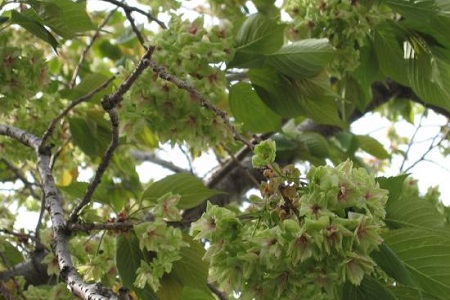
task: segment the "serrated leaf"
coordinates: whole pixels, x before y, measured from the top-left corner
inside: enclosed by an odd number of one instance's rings
[[[19,25],[40,39],[46,42],[51,45],[55,52],[59,44],[55,38],[41,23],[27,15],[26,14],[27,11],[36,13],[30,9],[29,9],[22,12],[18,12],[14,10],[11,13],[11,22],[15,24]]]
[[[396,201],[401,196],[403,189],[403,184],[404,180],[408,177],[408,174],[404,174],[400,175],[391,177],[377,177],[376,180],[379,184],[382,189],[385,189],[389,191],[389,198],[387,204],[387,206]]]
[[[385,242],[378,247],[378,249],[373,251],[370,256],[377,264],[380,267],[390,276],[398,282],[411,287],[415,286],[412,276],[406,267],[404,263],[390,247]]]
[[[367,135],[355,135],[356,139],[359,146],[362,150],[372,155],[377,158],[382,159],[388,159],[390,156],[388,152],[386,151],[381,143],[375,139]]]
[[[280,128],[281,124],[281,117],[264,104],[253,89],[251,85],[247,83],[237,83],[230,88],[229,96],[230,108],[237,123],[243,123],[244,129],[257,133],[263,132],[274,131]]]
[[[317,75],[330,63],[333,58],[334,50],[329,44],[328,39],[305,39],[284,46],[276,52],[266,56],[266,64],[274,68],[279,72],[291,78],[298,79],[310,78]]]
[[[177,208],[184,209],[192,208],[200,204],[205,200],[214,195],[221,193],[220,191],[210,189],[205,187],[202,181],[194,175],[187,173],[177,173],[179,174],[170,175],[150,185],[142,194],[141,199],[156,203],[157,200],[164,195],[170,192],[173,194],[179,194],[181,197]]]
[[[441,230],[421,228],[403,228],[389,231],[382,235],[385,241],[393,250],[404,263],[413,276],[414,280],[420,288],[422,290],[438,299],[447,299],[450,294],[450,264],[450,233],[446,230]]]
[[[361,286],[354,286],[347,282],[344,286],[342,299],[349,300],[381,300],[379,299],[388,300],[394,300],[396,299],[391,292],[387,289],[385,284],[369,276],[365,276],[360,285]]]
[[[117,237],[116,248],[116,266],[123,285],[125,287],[136,292],[140,299],[158,300],[154,292],[147,286],[143,289],[137,289],[134,285],[137,276],[136,272],[139,267],[142,259],[144,261],[144,256],[139,247],[139,241],[134,232],[131,232],[126,235],[120,235]]]

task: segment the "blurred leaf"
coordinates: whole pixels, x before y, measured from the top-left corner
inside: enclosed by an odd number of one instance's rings
[[[170,175],[150,185],[142,194],[141,199],[156,203],[159,198],[170,192],[173,194],[179,194],[181,197],[177,208],[184,209],[188,209],[196,206],[200,204],[205,200],[214,195],[221,193],[220,191],[210,189],[205,187],[202,181],[194,175],[187,173],[177,173],[179,174]]]
[[[414,280],[422,290],[438,299],[447,299],[450,294],[450,263],[450,233],[446,230],[441,230],[424,228],[419,226],[408,228],[403,228],[389,231],[382,235],[386,244],[390,246],[397,255],[404,263],[412,275]]]
[[[390,156],[388,152],[386,151],[381,143],[375,139],[367,135],[355,135],[356,139],[359,146],[362,150],[372,155],[377,158],[382,159],[388,159]]]
[[[324,158],[329,156],[329,145],[326,139],[321,135],[317,133],[311,132],[303,132],[298,135],[297,140],[304,144],[307,148],[310,154],[316,156],[320,158]]]
[[[274,131],[280,128],[281,124],[281,117],[265,105],[258,96],[249,83],[239,83],[234,85],[230,89],[229,96],[230,108],[237,123],[243,123],[244,128],[255,133]]]
[[[266,63],[270,66],[274,68],[279,72],[291,78],[298,79],[310,78],[317,75],[330,63],[333,58],[334,50],[329,44],[328,39],[304,39],[284,46],[276,52],[271,54],[266,57]]]
[[[13,245],[8,241],[0,237],[0,241],[1,243],[0,248],[0,252],[2,259],[1,263],[2,267],[8,267],[15,266],[20,263],[24,261],[24,258],[22,254],[17,247]]]
[[[106,121],[97,114],[91,112],[88,117],[84,118],[76,117],[69,118],[69,125],[71,134],[74,142],[83,152],[92,157],[99,157],[103,155],[109,143],[110,138],[109,127],[105,123]]]
[[[60,92],[62,97],[72,100],[75,100],[95,90],[109,79],[108,77],[102,74],[96,73],[89,73],[83,78],[82,78],[81,82],[72,89],[63,90]],[[112,90],[112,85],[110,84],[109,86],[101,90],[90,98],[90,103],[101,99],[104,95],[109,94]]]
[[[139,247],[139,241],[134,232],[129,232],[131,233],[119,235],[117,238],[116,251],[116,265],[119,275],[124,287],[130,290],[134,290],[141,299],[158,300],[154,292],[147,286],[143,289],[137,289],[134,285],[137,276],[136,271],[140,266],[141,260],[144,260],[144,256]]]
[[[19,25],[40,39],[50,44],[56,53],[59,43],[55,38],[40,22],[33,18],[29,16],[29,14],[33,14],[37,16],[31,8],[22,12],[18,12],[14,10],[11,13],[11,22],[15,24]],[[26,13],[29,12],[28,15]]]
[[[208,293],[203,290],[197,289],[187,286],[185,286],[182,291],[181,300],[212,300],[216,299],[210,294],[212,293]]]
[[[361,286],[354,286],[347,282],[344,286],[343,299],[348,300],[381,300],[379,299],[388,300],[392,300],[396,299],[392,294],[386,287],[386,285],[373,278],[369,276],[365,276],[360,285]]]

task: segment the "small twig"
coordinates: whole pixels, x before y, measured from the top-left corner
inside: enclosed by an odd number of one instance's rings
[[[0,229],[0,233],[1,231],[2,233],[16,237],[20,242],[24,242],[25,240],[25,239],[34,241],[36,244],[38,248],[42,249],[46,248],[45,247],[40,241],[36,239],[33,235],[24,233],[16,232],[6,229]]]
[[[178,145],[179,150],[182,152],[186,159],[188,163],[189,167],[189,172],[193,174],[194,173],[193,169],[192,160],[191,158],[185,149],[183,149],[182,145]]]
[[[218,300],[228,300],[228,298],[226,294],[218,289],[216,286],[210,283],[207,284],[207,285],[210,290],[220,299]]]
[[[130,89],[133,84],[146,68],[148,67],[151,56],[153,52],[154,48],[150,47],[143,56],[132,74],[126,78],[118,88],[116,92],[108,96],[105,96],[102,102],[102,107],[109,115],[111,123],[111,141],[98,167],[95,175],[93,179],[89,184],[87,188],[86,193],[82,200],[72,211],[69,218],[68,223],[75,223],[81,210],[89,203],[105,172],[112,158],[113,154],[119,143],[119,120],[117,112],[117,106],[123,99],[123,95]]]
[[[111,231],[127,231],[133,228],[133,226],[137,224],[129,221],[125,221],[121,222],[117,222],[99,223],[72,223],[68,225],[68,229],[73,232],[79,231],[83,232],[96,231],[100,231],[104,230]]]
[[[45,197],[46,196],[42,195],[41,200],[41,204],[40,211],[37,223],[36,224],[35,231],[36,247],[39,248],[40,240],[40,229],[44,215],[45,211]],[[38,243],[39,241],[39,245]]]
[[[5,299],[6,300],[13,300],[15,299],[12,295],[9,290],[6,286],[4,286],[2,281],[0,281],[0,291],[3,295]],[[26,299],[22,292],[22,289],[21,289],[19,284],[14,276],[11,279],[14,285],[14,288],[21,297],[22,299]],[[11,268],[9,262],[5,256],[4,255],[2,251],[0,251],[0,257],[3,265],[7,267],[7,268]]]
[[[211,110],[224,121],[225,126],[232,132],[234,138],[240,141],[244,144],[251,149],[253,149],[253,145],[244,137],[243,137],[231,123],[227,114],[227,113],[221,110],[213,104],[196,89],[194,87],[175,76],[167,72],[164,67],[160,66],[156,63],[150,60],[150,66],[155,73],[161,78],[174,84],[179,88],[188,91],[193,97],[199,101],[201,105]]]
[[[413,144],[416,136],[421,128],[422,123],[425,115],[425,112],[424,112],[421,117],[419,121],[419,123],[410,139],[406,150],[404,156],[404,158],[400,167],[400,173],[402,173],[404,166],[408,158],[409,151],[410,151]],[[434,142],[434,138],[433,137],[432,143]]]
[[[130,23],[132,29],[140,43],[146,51],[148,48],[145,44],[145,40],[142,34],[137,27],[135,23],[134,19],[131,14],[131,11],[129,10],[125,10],[125,13],[127,18]]]
[[[189,171],[189,170],[184,169],[176,165],[169,161],[164,160],[156,156],[155,154],[142,151],[133,151],[131,154],[134,158],[140,161],[147,161],[156,164],[160,166],[176,173],[190,172]]]
[[[259,186],[260,184],[256,178],[249,172],[247,168],[244,167],[241,163],[228,148],[224,145],[221,145],[235,163],[244,173],[255,185],[255,186]]]
[[[166,29],[167,29],[166,25],[155,17],[149,13],[139,8],[135,7],[129,6],[123,2],[122,2],[115,0],[102,0],[102,1],[111,3],[121,8],[125,11],[134,11],[139,13],[145,16],[150,20],[156,22],[161,28]]]
[[[117,9],[117,7],[111,11],[98,27],[91,39],[89,43],[83,51],[76,66],[70,82],[68,87],[73,88],[75,85],[77,76],[78,76],[80,69],[82,64],[85,59],[88,52],[91,48],[98,37],[100,36],[100,32],[102,29],[107,23]]]
[[[42,137],[42,143],[41,147],[45,147],[45,145],[47,141],[53,132],[55,128],[57,123],[66,115],[67,115],[70,110],[81,103],[88,100],[94,95],[98,93],[100,91],[108,86],[108,85],[117,77],[113,76],[95,89],[88,93],[75,100],[62,111],[57,117],[52,120],[44,133]]]
[[[130,89],[132,85],[142,73],[150,64],[150,60],[154,50],[153,46],[147,50],[139,62],[137,66],[133,72],[124,80],[115,93],[105,97],[102,102],[103,108],[107,111],[117,106],[123,99],[123,95]]]
[[[33,185],[36,185],[27,180],[25,176],[23,175],[19,169],[10,162],[4,158],[1,158],[0,160],[9,168],[24,185],[30,192],[30,193],[35,199],[39,199],[39,196],[38,196],[33,188]]]
[[[84,197],[80,203],[74,208],[68,220],[68,224],[74,223],[77,221],[79,213],[90,201],[96,189],[100,183],[103,176],[112,158],[113,154],[119,143],[119,120],[116,108],[111,108],[108,112],[111,122],[111,141],[98,167],[93,180],[89,184],[87,188],[86,193]]]

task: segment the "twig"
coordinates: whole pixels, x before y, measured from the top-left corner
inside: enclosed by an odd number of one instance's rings
[[[193,97],[199,101],[201,105],[211,110],[223,120],[226,126],[232,133],[234,138],[240,141],[246,145],[249,149],[253,149],[253,145],[244,137],[243,137],[231,123],[227,114],[227,113],[221,110],[213,104],[196,89],[192,86],[166,71],[165,68],[150,60],[150,66],[155,73],[161,78],[174,84],[179,88],[188,91]]]
[[[220,299],[218,300],[228,300],[228,298],[226,294],[218,289],[216,286],[210,283],[207,284],[207,285],[210,290]]]
[[[42,195],[41,200],[41,204],[40,211],[37,223],[36,222],[35,233],[35,238],[38,243],[39,241],[39,244],[36,244],[36,247],[39,248],[40,240],[40,229],[44,215],[45,211],[45,199],[44,195]]]
[[[125,10],[125,13],[127,18],[130,23],[132,29],[138,39],[140,43],[144,48],[146,51],[148,48],[145,44],[145,40],[142,34],[137,27],[135,23],[134,19],[131,14],[131,11],[129,10]]]
[[[6,229],[0,229],[0,233],[1,231],[2,233],[16,237],[21,243],[25,243],[27,242],[24,240],[29,240],[27,239],[34,241],[38,246],[38,248],[42,249],[46,248],[45,247],[40,241],[36,239],[33,235],[24,233],[16,232]]]
[[[247,168],[244,167],[241,163],[228,148],[224,145],[221,145],[235,163],[244,173],[253,183],[255,186],[259,186],[260,184],[256,178],[249,172]]]
[[[30,192],[30,193],[34,198],[39,199],[39,196],[38,196],[33,188],[33,183],[32,183],[26,179],[19,169],[10,162],[4,158],[1,158],[0,160],[9,168],[24,185]]]
[[[167,29],[166,25],[155,17],[149,13],[139,8],[130,6],[122,2],[115,0],[102,0],[102,1],[111,3],[121,8],[125,11],[134,11],[139,13],[145,16],[150,20],[156,22],[161,28],[166,29]]]
[[[91,48],[95,41],[100,35],[100,32],[102,29],[107,23],[112,16],[118,8],[117,7],[111,11],[98,27],[91,39],[89,43],[83,51],[76,66],[70,82],[68,87],[73,88],[75,85],[77,76],[78,76],[81,66],[88,52]]]
[[[93,231],[100,231],[104,230],[111,231],[127,231],[131,229],[137,223],[135,223],[128,221],[119,222],[121,221],[117,222],[97,223],[72,223],[68,225],[68,229],[73,232],[78,231],[86,232]]]
[[[176,165],[169,161],[164,160],[156,156],[155,154],[149,153],[142,151],[133,151],[131,154],[134,158],[140,161],[148,161],[152,163],[156,164],[167,169],[176,173],[190,172],[189,171],[189,170],[184,169]]]
[[[191,158],[185,149],[183,149],[182,145],[178,145],[179,150],[182,152],[186,159],[188,163],[189,167],[189,172],[193,174],[194,172],[192,163],[192,159]]]
[[[401,164],[400,169],[400,173],[404,172],[403,171],[403,168],[407,160],[409,152],[410,151],[413,144],[416,136],[421,128],[422,123],[425,116],[425,112],[424,112],[421,117],[419,121],[419,123],[415,129],[415,130],[409,141],[407,148],[404,155],[404,158]],[[432,143],[434,142],[434,138],[433,137]]]
[[[102,102],[103,108],[107,111],[117,106],[123,99],[123,95],[130,89],[132,85],[142,73],[150,64],[150,60],[154,50],[153,46],[147,50],[139,62],[137,66],[133,72],[124,80],[115,93],[105,97]]]
[[[108,85],[117,77],[113,76],[110,78],[95,89],[88,93],[75,100],[62,111],[57,117],[52,120],[44,133],[42,137],[42,147],[45,147],[46,142],[53,132],[55,128],[57,123],[66,115],[67,115],[70,110],[81,103],[88,100],[94,95],[98,93],[100,91],[108,86]]]
[[[68,222],[69,224],[74,223],[77,221],[80,211],[89,203],[105,172],[112,158],[113,154],[119,143],[119,120],[116,107],[123,99],[123,95],[130,89],[133,84],[146,68],[148,67],[154,48],[150,47],[143,56],[132,74],[126,78],[118,88],[116,92],[104,97],[102,101],[102,107],[109,115],[111,123],[111,141],[98,167],[95,175],[93,179],[89,184],[87,188],[86,193],[82,200],[73,210],[70,215]]]
[[[119,123],[118,115],[115,107],[107,111],[111,121],[111,141],[98,167],[93,180],[89,184],[85,195],[82,200],[72,211],[68,221],[69,224],[74,223],[77,221],[79,213],[83,207],[84,207],[90,202],[93,195],[96,189],[100,183],[103,176],[112,158],[113,154],[119,143],[119,129],[118,131]]]

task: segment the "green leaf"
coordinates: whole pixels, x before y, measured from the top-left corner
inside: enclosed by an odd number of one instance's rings
[[[98,113],[90,112],[86,118],[74,117],[69,119],[69,127],[74,142],[83,152],[92,157],[98,157],[103,155],[110,141],[110,130],[107,121],[102,118]]]
[[[284,46],[276,52],[271,54],[266,57],[266,63],[281,73],[291,78],[298,79],[310,78],[318,75],[330,63],[333,58],[334,50],[329,44],[328,39],[305,39]]]
[[[371,253],[371,257],[383,271],[393,278],[398,282],[411,287],[415,286],[414,279],[413,281],[412,276],[406,267],[404,263],[390,247],[390,246],[384,243],[379,246],[378,250],[376,250]]]
[[[301,106],[298,99],[298,89],[294,81],[270,68],[266,68],[262,69],[253,69],[248,72],[249,77],[257,93],[267,106],[280,115],[284,117],[290,118],[301,115],[304,111]]]
[[[251,85],[247,83],[239,83],[234,85],[230,89],[229,96],[230,108],[236,121],[243,124],[244,129],[257,133],[270,131],[274,131],[280,128],[281,124],[281,117],[264,104],[253,89]]]
[[[70,100],[75,100],[90,93],[106,82],[109,78],[103,74],[95,73],[88,73],[75,88],[61,91],[61,96]],[[91,97],[89,100],[93,102],[100,100],[104,95],[109,94],[112,90],[112,85],[109,86],[103,89]]]
[[[439,213],[434,205],[430,202],[422,199],[410,198],[404,198],[402,197],[396,201],[388,202],[386,209],[386,217],[385,222],[393,228],[406,227],[438,228],[443,228],[445,220],[443,215]]]
[[[116,252],[116,265],[119,275],[124,287],[135,291],[141,299],[158,300],[155,294],[148,286],[143,289],[137,289],[134,285],[137,276],[136,272],[140,265],[141,260],[145,260],[144,256],[139,247],[139,241],[133,231],[125,235],[120,235],[117,237]]]
[[[404,36],[400,37],[398,36],[403,35],[396,27],[398,25],[387,23],[387,25],[379,26],[375,32],[374,37],[374,45],[376,57],[379,63],[380,70],[385,77],[389,77],[398,82],[404,85],[408,85],[409,81],[408,79],[404,55],[403,50]]]
[[[267,54],[272,53],[279,49],[282,46],[284,37],[284,25],[278,24],[274,21],[260,14],[254,14],[247,18],[237,33],[235,39],[235,46],[239,52],[240,51]]]
[[[265,58],[263,54],[268,54],[276,51],[282,46],[284,37],[284,30],[285,26],[278,24],[274,21],[260,14],[255,14],[247,18],[247,19],[242,25],[235,38],[235,44],[236,50],[235,55],[231,61],[227,65],[228,68],[236,67],[245,68],[258,68],[263,66]]]
[[[183,236],[183,240],[189,243],[189,247],[185,247],[181,248],[180,253],[181,259],[173,263],[173,268],[171,274],[177,278],[182,283],[184,287],[189,287],[208,292],[207,282],[209,269],[209,264],[202,259],[205,253],[205,249],[201,243],[192,239],[193,238],[185,234]]]
[[[194,175],[187,173],[180,173],[168,176],[163,179],[152,184],[144,191],[141,197],[142,200],[146,200],[155,203],[162,196],[170,192],[173,194],[179,194],[181,197],[178,207],[181,209],[187,209],[192,208],[200,204],[205,200],[214,195],[221,193],[220,191],[210,189],[205,187],[202,181]]]
[[[362,150],[372,155],[377,158],[382,159],[388,159],[390,156],[388,152],[386,151],[381,143],[375,139],[367,135],[355,135],[356,139],[359,146]]]
[[[51,45],[55,52],[58,46],[58,42],[52,34],[39,22],[27,15],[26,14],[27,11],[31,13],[36,13],[30,9],[29,9],[22,12],[18,12],[14,10],[11,13],[11,22],[15,24],[19,25],[40,39],[46,42]]]
[[[24,261],[24,258],[22,254],[17,247],[13,245],[8,241],[2,238],[0,238],[0,253],[2,257],[2,265],[3,267],[14,266]]]
[[[297,140],[304,144],[310,154],[316,156],[320,158],[324,158],[329,156],[329,145],[326,139],[321,135],[317,133],[311,132],[303,132],[298,135]]]
[[[392,294],[386,287],[386,285],[373,278],[369,276],[365,276],[360,285],[361,286],[354,286],[347,282],[344,286],[344,290],[342,299],[349,300],[381,300],[379,299],[388,300],[394,300],[395,298]]]
[[[403,174],[398,176],[390,177],[377,177],[376,180],[379,184],[382,189],[385,189],[389,191],[389,198],[387,204],[388,206],[391,203],[395,202],[401,196],[403,189],[403,184],[405,180],[408,176],[408,174]]]
[[[32,6],[43,21],[45,25],[51,28],[56,33],[66,39],[71,39],[84,32],[96,29],[86,12],[86,2],[82,1],[78,2],[74,2],[69,0],[54,0],[46,2],[32,1]]]
[[[89,183],[85,182],[72,181],[69,185],[65,186],[58,186],[58,189],[65,193],[74,199],[82,199],[84,196],[86,192]]]
[[[422,290],[438,299],[447,299],[450,294],[450,264],[450,233],[446,230],[441,230],[421,228],[400,228],[402,229],[391,230],[382,235],[386,244],[390,246],[397,255],[404,263],[412,275],[415,282],[419,285]]]

